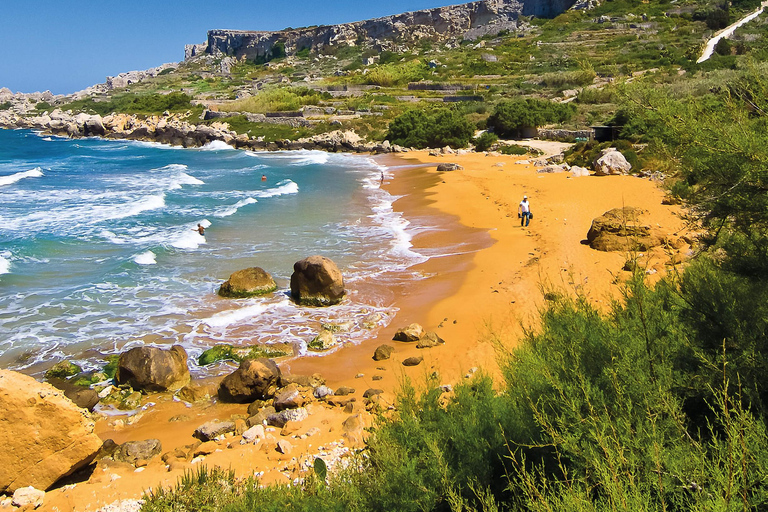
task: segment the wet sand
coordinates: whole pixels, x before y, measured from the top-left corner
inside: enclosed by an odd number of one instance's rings
[[[618,296],[618,283],[630,275],[622,270],[627,254],[599,252],[582,243],[593,219],[611,208],[636,205],[650,211],[654,222],[667,234],[684,232],[679,207],[662,205],[663,192],[650,180],[623,176],[570,178],[569,174],[538,174],[532,164],[515,163],[523,157],[470,154],[433,157],[424,152],[414,152],[382,160],[392,169],[384,185],[393,195],[402,196],[393,206],[409,220],[427,215],[433,228],[412,238],[415,251],[428,253],[436,248],[447,256],[434,257],[410,270],[421,273],[423,280],[393,287],[393,299],[399,311],[391,324],[379,331],[378,336],[356,345],[344,347],[327,356],[301,358],[281,364],[283,370],[295,374],[321,373],[330,387],[351,386],[359,403],[366,388],[384,389],[383,405],[393,404],[396,391],[406,378],[421,387],[432,377],[440,384],[457,383],[477,367],[499,379],[498,357],[514,347],[522,334],[522,326],[535,325],[536,313],[544,303],[542,289],[555,288],[566,293],[581,292],[600,308]],[[315,427],[321,432],[305,439],[289,438],[295,449],[287,456],[262,447],[239,445],[239,436],[220,442],[220,451],[207,456],[202,464],[235,469],[240,477],[263,471],[262,482],[287,482],[299,475],[297,468],[323,448],[351,446],[357,444],[343,437],[342,422],[351,415],[340,408],[314,402],[309,419],[301,423],[297,435]],[[234,415],[246,415],[247,405],[208,404],[189,407],[166,397],[148,397],[158,403],[132,425],[116,428],[114,420],[97,422],[97,434],[119,442],[159,438],[165,452],[192,442],[194,429],[209,419],[228,419]],[[138,498],[144,490],[175,483],[184,469],[168,471],[158,456],[139,472],[121,465],[98,467],[88,481],[49,492],[42,510],[94,510],[117,499]],[[430,349],[415,349],[415,343],[392,342],[394,331],[415,321],[439,334],[447,343]],[[668,271],[669,254],[660,248],[648,254],[654,279]],[[516,208],[523,195],[528,194],[534,218],[527,228],[520,226]],[[375,348],[384,342],[396,348],[390,360],[377,362],[371,359]],[[440,162],[457,162],[465,170],[439,173],[434,168]],[[410,368],[401,365],[405,357],[424,356],[422,364]],[[181,421],[168,422],[171,416],[186,415]],[[271,432],[279,440],[280,431]]]

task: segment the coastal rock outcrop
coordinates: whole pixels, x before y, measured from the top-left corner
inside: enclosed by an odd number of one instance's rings
[[[345,294],[343,277],[339,269],[333,261],[323,256],[315,255],[306,258],[295,263],[290,283],[291,294],[296,302],[303,305],[318,306],[328,306],[340,303]]]
[[[128,384],[136,390],[156,391],[177,390],[183,387],[190,382],[190,375],[187,363],[187,354],[183,347],[175,344],[171,349],[165,350],[154,347],[136,347],[120,355],[115,376],[117,384]]]
[[[281,372],[275,362],[270,359],[261,358],[257,359],[245,359],[237,370],[223,379],[219,387],[218,393],[221,400],[227,402],[245,403],[273,398],[277,390]]]
[[[636,250],[645,251],[650,248],[661,244],[661,236],[653,230],[649,224],[642,222],[641,217],[648,212],[642,209],[630,206],[613,209],[606,212],[601,216],[594,219],[587,235],[587,240],[591,248],[602,251],[627,251]]]
[[[593,167],[596,176],[619,175],[627,174],[631,169],[631,165],[626,159],[622,153],[615,148],[611,147],[612,148],[606,148],[601,151],[601,155],[594,160]]]
[[[222,284],[217,293],[223,297],[241,298],[262,295],[274,291],[277,286],[272,276],[260,267],[252,267],[234,272],[227,281]]]
[[[11,492],[23,487],[32,486],[38,489],[47,489],[59,479],[72,473],[90,462],[102,446],[102,441],[94,432],[94,424],[85,410],[77,407],[60,391],[48,384],[38,382],[32,378],[12,371],[0,370],[0,408],[3,412],[0,424],[0,435],[4,444],[0,462],[0,492]]]

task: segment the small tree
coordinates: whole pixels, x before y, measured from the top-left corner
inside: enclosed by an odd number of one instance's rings
[[[474,133],[474,128],[464,115],[454,110],[444,109],[437,109],[432,111],[414,110],[408,111],[395,118],[390,124],[386,139],[395,144],[416,148],[439,147],[450,146],[454,148],[466,147]]]

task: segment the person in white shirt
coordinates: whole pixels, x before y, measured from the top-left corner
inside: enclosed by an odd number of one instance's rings
[[[528,200],[527,195],[525,195],[519,205],[518,210],[518,217],[521,218],[521,226],[528,226],[531,217],[530,206]]]

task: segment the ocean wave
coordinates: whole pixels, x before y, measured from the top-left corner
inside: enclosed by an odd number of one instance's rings
[[[141,253],[134,256],[133,261],[140,265],[155,265],[157,262],[155,253],[149,250]]]
[[[206,144],[199,149],[205,151],[213,151],[230,150],[234,150],[236,149],[225,142],[220,140],[215,140]]]
[[[257,157],[268,160],[274,160],[284,162],[289,165],[296,166],[319,165],[327,163],[330,158],[330,154],[326,152],[320,151],[298,150],[300,151],[272,152],[260,152],[246,151],[247,155]]]
[[[5,186],[13,184],[23,179],[31,177],[42,177],[43,175],[42,169],[40,167],[36,167],[30,170],[16,173],[11,175],[5,176],[0,176],[0,186]]]
[[[278,186],[274,188],[261,191],[254,191],[250,193],[260,198],[268,198],[283,195],[297,194],[299,190],[298,184],[289,179],[278,183]]]
[[[10,252],[4,252],[0,254],[0,274],[6,274],[10,272],[11,264],[10,259]]]
[[[127,218],[135,216],[147,211],[159,209],[165,207],[165,198],[164,194],[159,194],[146,197],[127,205],[118,205],[107,207],[102,207],[104,214],[101,220],[114,220]]]
[[[233,205],[225,207],[217,211],[213,214],[216,217],[225,217],[230,216],[236,213],[240,208],[249,204],[253,204],[257,202],[257,200],[251,197],[249,197],[240,201],[239,201]]]

